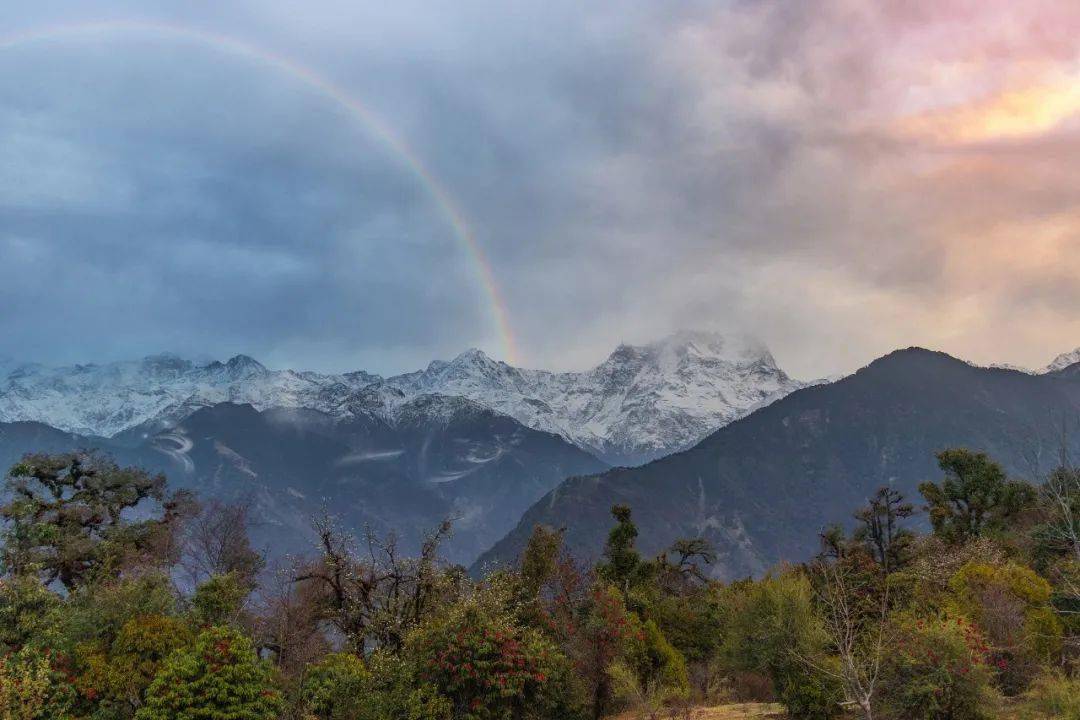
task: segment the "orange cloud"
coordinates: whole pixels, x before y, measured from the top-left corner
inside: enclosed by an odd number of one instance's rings
[[[1069,76],[1052,83],[1033,85],[1024,88],[1004,91],[975,103],[939,109],[903,118],[896,126],[901,135],[944,143],[957,143],[962,144],[1025,138],[1040,135],[1053,129],[1080,112],[1080,77]]]

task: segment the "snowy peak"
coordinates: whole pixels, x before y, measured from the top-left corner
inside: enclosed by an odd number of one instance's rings
[[[171,354],[154,355],[132,362],[52,368],[8,363],[0,377],[0,421],[37,420],[66,431],[110,437],[140,426],[177,423],[198,410],[222,402],[248,404],[259,410],[271,408],[304,408],[320,411],[335,418],[378,417],[391,424],[428,413],[436,419],[479,407],[513,418],[533,429],[554,433],[611,462],[634,464],[682,449],[729,422],[802,386],[782,372],[763,343],[748,337],[684,330],[642,346],[622,345],[591,371],[558,373],[518,368],[491,358],[478,349],[469,349],[451,360],[431,362],[426,369],[385,379],[359,370],[339,375],[289,370],[270,370],[248,355],[238,355],[225,362],[196,363]]]
[[[1070,352],[1063,353],[1055,358],[1051,363],[1038,372],[1045,374],[1060,371],[1075,364],[1080,363],[1080,347]]]

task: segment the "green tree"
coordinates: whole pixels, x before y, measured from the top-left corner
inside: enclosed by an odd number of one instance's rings
[[[887,716],[915,720],[989,720],[995,700],[991,684],[993,673],[988,661],[984,639],[975,627],[961,618],[946,614],[941,616],[924,618],[909,616],[897,618],[893,630],[898,640],[884,659],[881,678],[881,699]]]
[[[0,508],[0,516],[6,521],[2,557],[4,568],[11,574],[39,573],[47,585],[58,579],[69,592],[105,567],[116,568],[135,555],[158,549],[161,544],[161,535],[172,528],[175,518],[167,505],[163,518],[138,521],[127,520],[125,512],[147,501],[164,501],[164,476],[152,476],[138,468],[121,468],[111,461],[88,453],[69,453],[57,455],[29,455],[11,469],[6,484],[10,500]]]
[[[822,619],[815,608],[813,588],[805,576],[796,572],[788,572],[760,580],[741,583],[727,590],[725,633],[722,657],[731,669],[766,674],[771,678],[775,694],[793,717],[811,720],[826,720],[839,714],[842,690],[836,676],[835,660],[827,655],[828,640]]]
[[[1034,489],[1027,483],[1008,480],[1002,467],[988,458],[986,454],[963,449],[950,449],[937,453],[938,463],[945,476],[940,483],[926,482],[920,484],[919,489],[925,499],[935,533],[950,542],[961,543],[989,532],[1001,531],[1007,522],[1034,499]]]
[[[258,658],[250,641],[238,631],[229,628],[213,627],[201,632],[192,648],[173,653],[164,663],[147,691],[145,704],[135,716],[137,720],[206,720],[213,718],[236,720],[276,720],[282,707],[282,701],[273,684],[269,667]]]
[[[478,594],[453,605],[425,621],[410,636],[405,653],[417,663],[421,679],[431,684],[452,703],[455,718],[463,720],[515,720],[519,718],[573,717],[575,711],[568,701],[569,663],[550,639],[536,629],[519,625],[505,607],[506,593],[502,587],[481,587]]]
[[[68,720],[72,718],[71,710],[75,699],[75,693],[58,666],[56,655],[31,648],[25,648],[16,653],[0,658],[0,717],[4,720]]]
[[[616,523],[609,533],[603,553],[603,559],[596,566],[597,575],[618,588],[625,598],[630,598],[631,590],[648,579],[651,574],[651,565],[643,561],[636,547],[638,530],[632,519],[631,509],[625,505],[614,505],[610,511]]]

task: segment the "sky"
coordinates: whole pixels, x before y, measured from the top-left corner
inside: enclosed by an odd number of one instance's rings
[[[799,378],[848,372],[896,348],[920,344],[978,362],[1039,366],[1080,344],[1080,4],[1032,0],[751,0],[743,2],[540,2],[263,0],[168,2],[17,0],[7,4],[0,39],[0,356],[52,363],[99,362],[168,351],[199,358],[247,353],[272,366],[397,373],[474,346],[520,365],[558,369],[588,368],[621,342],[648,342],[680,328],[750,332],[769,344],[780,365]]]

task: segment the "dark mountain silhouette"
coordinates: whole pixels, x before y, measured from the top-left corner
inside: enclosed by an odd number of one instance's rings
[[[721,553],[712,573],[727,578],[759,573],[781,560],[801,561],[817,551],[817,534],[826,524],[845,520],[879,485],[890,484],[918,502],[917,483],[940,476],[933,453],[947,447],[963,446],[988,452],[1016,476],[1031,477],[1054,463],[1061,446],[1063,422],[1075,428],[1080,411],[1080,365],[1045,375],[976,367],[941,353],[915,348],[890,353],[851,376],[831,384],[804,388],[717,431],[690,450],[633,469],[619,468],[596,475],[570,478],[531,507],[515,529],[479,559],[475,569],[516,560],[535,524],[565,527],[568,546],[588,559],[598,555],[611,522],[608,509],[620,502],[633,508],[643,551],[654,554],[679,537],[706,536]],[[1080,432],[1068,435],[1071,452],[1080,452]]]
[[[554,434],[537,431],[463,398],[423,394],[400,407],[392,418],[357,411],[344,421],[317,411],[301,409],[271,409],[260,412],[247,405],[224,403],[199,410],[174,427],[141,438],[131,434],[112,440],[72,435],[38,423],[0,423],[0,460],[5,470],[26,452],[97,448],[121,462],[167,473],[171,486],[192,488],[201,495],[253,503],[256,541],[274,555],[311,549],[310,519],[324,509],[339,517],[344,526],[359,533],[367,525],[382,533],[395,531],[403,551],[415,551],[423,535],[446,517],[455,518],[454,534],[444,548],[450,560],[467,563],[512,528],[524,509],[567,476],[604,470],[605,464]]]

